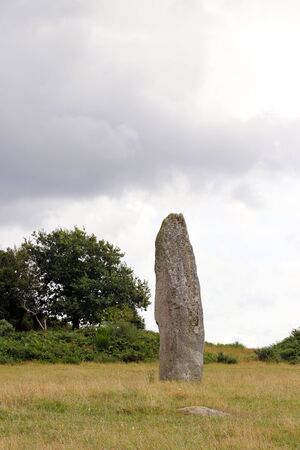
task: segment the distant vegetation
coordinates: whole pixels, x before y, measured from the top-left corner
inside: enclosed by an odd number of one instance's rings
[[[48,329],[47,331],[35,330],[24,332],[15,331],[10,323],[2,319],[0,323],[0,364],[36,360],[54,363],[62,362],[67,363],[78,363],[86,361],[105,362],[122,361],[127,362],[154,361],[158,359],[159,349],[159,333],[138,328],[135,324],[124,321],[117,321],[107,322],[98,327],[84,327],[78,330],[72,330],[71,327],[67,328]],[[270,346],[257,349],[250,349],[239,343],[225,344],[205,343],[204,364],[213,363],[235,364],[239,362],[248,362],[258,360],[269,362],[288,362],[292,364],[300,363],[300,329],[293,331],[289,337],[278,343]]]
[[[121,322],[98,328],[85,328],[78,330],[59,330],[16,332],[11,329],[7,323],[0,321],[0,363],[13,363],[32,360],[36,360],[53,363],[79,363],[85,361],[94,361],[98,362],[119,361],[129,362],[148,361],[157,359],[159,344],[159,338],[158,333],[139,329],[131,323]]]
[[[159,334],[155,332],[137,328],[134,324],[127,322],[111,322],[99,327],[88,327],[77,330],[67,329],[50,329],[46,331],[35,331],[19,332],[14,330],[11,324],[4,320],[0,320],[0,364],[35,360],[53,363],[78,363],[86,361],[105,362],[121,361],[127,362],[153,361],[158,359],[159,349]],[[204,357],[205,364],[215,362],[229,364],[234,364],[240,361],[248,361],[255,357],[254,351],[234,345],[207,344]]]
[[[291,335],[280,342],[269,346],[260,348],[255,351],[260,361],[264,361],[277,362],[284,361],[289,363],[294,364],[300,363],[300,328],[292,331]]]
[[[0,250],[0,319],[5,319],[18,331],[64,327],[71,324],[74,330],[82,326],[98,325],[104,322],[120,320],[132,322],[139,328],[144,328],[144,322],[139,313],[140,308],[146,309],[149,304],[150,293],[147,282],[139,279],[122,259],[124,255],[119,248],[106,241],[97,239],[95,235],[88,235],[85,231],[75,227],[73,230],[57,229],[50,233],[42,231],[34,232],[29,240],[25,240],[21,246],[12,249]]]

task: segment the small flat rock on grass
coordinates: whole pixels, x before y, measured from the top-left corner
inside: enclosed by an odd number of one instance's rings
[[[222,411],[217,410],[201,406],[191,406],[189,407],[179,408],[178,411],[185,414],[199,415],[204,416],[229,416],[229,414]]]

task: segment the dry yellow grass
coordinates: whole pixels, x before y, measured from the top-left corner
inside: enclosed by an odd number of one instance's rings
[[[224,449],[233,450],[262,449],[300,449],[300,367],[281,364],[277,365],[249,362],[230,366],[215,364],[206,365],[203,383],[158,382],[157,377],[157,364],[104,364],[86,363],[79,366],[61,365],[26,364],[0,367],[0,449],[11,450],[74,449],[141,449],[145,450],[182,449]],[[180,415],[177,408],[191,405],[201,405],[223,410],[230,413],[230,417],[201,417]]]

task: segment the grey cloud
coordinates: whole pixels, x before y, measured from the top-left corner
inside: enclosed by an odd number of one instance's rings
[[[34,199],[30,199],[11,202],[6,202],[1,204],[0,213],[0,220],[1,226],[12,227],[17,224],[21,225],[22,230],[24,230],[24,235],[26,234],[29,236],[37,224],[41,225],[43,220],[45,216],[45,206],[47,205],[46,209],[50,209],[56,207],[61,203],[56,200],[50,199]],[[0,246],[3,245],[1,241]]]
[[[82,1],[40,2],[31,0],[26,3],[26,12],[20,1],[2,2],[2,24],[6,24],[0,32],[1,71],[0,76],[0,145],[1,157],[0,180],[0,202],[4,203],[25,198],[73,197],[117,193],[131,188],[154,189],[170,179],[175,172],[186,176],[192,184],[202,186],[214,179],[228,179],[259,168],[276,171],[299,169],[299,122],[285,122],[264,117],[248,122],[231,121],[212,125],[191,125],[172,96],[177,86],[171,75],[173,61],[168,62],[168,46],[162,41],[163,52],[157,55],[157,71],[161,71],[161,77],[155,74],[155,67],[149,67],[147,54],[143,56],[143,50],[150,51],[151,44],[159,35],[140,35],[140,28],[118,31],[105,2]],[[154,81],[174,85],[170,97],[164,98],[154,90],[152,76],[156,77]],[[186,76],[184,90],[189,88],[188,83],[196,83],[192,69],[185,73],[184,69],[175,76]],[[101,26],[95,24],[92,13],[97,10]],[[104,26],[101,20],[101,7],[108,22]],[[201,65],[197,76],[201,82]],[[121,5],[113,1],[111,8]],[[177,60],[173,68],[181,67]],[[245,195],[241,191],[235,195]]]

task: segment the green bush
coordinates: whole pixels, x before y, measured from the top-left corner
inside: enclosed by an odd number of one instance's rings
[[[212,363],[213,362],[217,362],[217,354],[215,353],[209,352],[205,352],[204,355],[204,364]]]
[[[108,327],[101,327],[97,332],[95,336],[95,343],[97,350],[102,351],[104,351],[108,349],[110,342],[111,337],[110,328]]]
[[[280,358],[278,352],[271,346],[269,347],[263,347],[255,350],[255,352],[257,355],[259,360],[263,361],[267,361],[278,362]]]
[[[4,319],[1,319],[0,322],[0,336],[5,336],[10,335],[13,331],[14,333],[14,327],[9,322]]]
[[[267,361],[276,362],[284,361],[288,362],[292,364],[296,364],[300,363],[300,329],[296,329],[292,331],[291,335],[280,342],[267,347],[259,348],[255,350],[259,360],[263,361]]]
[[[137,351],[133,349],[125,351],[122,355],[120,359],[124,362],[135,362],[144,361],[144,356],[142,352]]]
[[[159,337],[158,333],[138,329],[130,323],[126,322],[119,322],[105,325],[98,329],[95,336],[95,343],[97,350],[102,352],[107,357],[128,362],[133,361],[138,361],[153,360],[158,358],[159,342]]]
[[[224,352],[219,352],[217,355],[217,362],[219,363],[232,364],[236,364],[238,362],[237,358],[234,357],[228,354],[222,353]]]
[[[101,362],[110,361],[148,361],[158,359],[159,339],[158,333],[137,329],[134,325],[125,323],[118,324],[112,324],[98,329],[92,328],[87,328],[79,330],[58,330],[19,332],[13,332],[4,336],[0,336],[0,363],[7,363],[36,360],[54,363],[58,362],[78,364],[82,361],[97,361]]]

